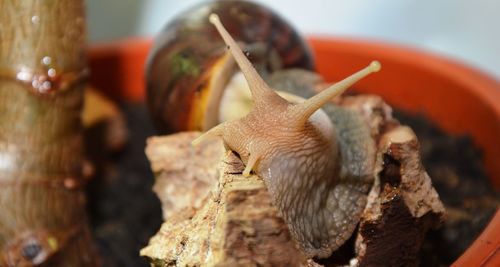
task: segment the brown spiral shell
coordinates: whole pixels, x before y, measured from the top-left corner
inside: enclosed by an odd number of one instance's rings
[[[156,38],[148,59],[146,76],[147,82],[147,101],[154,124],[161,133],[168,133],[186,130],[204,130],[203,117],[206,112],[207,98],[214,82],[211,78],[217,73],[221,72],[231,59],[225,54],[226,47],[215,29],[208,21],[208,14],[216,13],[236,40],[250,45],[258,43],[265,52],[249,54],[250,59],[258,68],[271,69],[273,55],[277,55],[279,59],[278,68],[299,68],[312,70],[315,65],[309,48],[304,40],[288,23],[274,12],[260,5],[244,1],[214,1],[201,4],[179,15],[168,24]],[[232,71],[224,73],[226,83]]]

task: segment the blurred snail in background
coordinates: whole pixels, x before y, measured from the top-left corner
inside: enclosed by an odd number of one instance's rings
[[[146,75],[147,85],[147,101],[154,124],[161,134],[186,130],[206,130],[219,123],[219,110],[225,89],[237,71],[236,65],[232,57],[226,53],[226,46],[213,26],[207,23],[209,14],[215,12],[225,21],[229,31],[237,41],[243,42],[252,62],[263,74],[286,68],[298,68],[311,70],[315,67],[309,47],[295,29],[275,13],[260,5],[244,1],[212,1],[203,3],[181,14],[169,23],[156,38],[148,59]],[[238,85],[238,77],[233,84]]]
[[[246,166],[243,175],[248,176],[253,172],[263,178],[274,204],[288,225],[290,233],[307,257],[327,258],[347,240],[355,229],[366,203],[367,195],[373,181],[376,147],[368,126],[358,112],[332,104],[330,100],[341,93],[358,80],[380,69],[379,62],[373,62],[365,68],[317,94],[314,87],[324,81],[312,72],[297,69],[279,70],[265,60],[252,64],[247,57],[254,58],[253,53],[244,53],[230,35],[235,31],[233,18],[224,13],[233,10],[225,5],[244,6],[255,6],[244,2],[231,1],[210,3],[207,8],[200,8],[192,14],[200,14],[205,21],[197,21],[192,26],[213,34],[214,27],[208,21],[216,26],[230,53],[224,53],[226,46],[207,49],[217,56],[203,54],[203,64],[193,66],[196,45],[175,47],[174,43],[163,52],[150,58],[149,75],[148,86],[148,99],[154,119],[162,131],[209,130],[194,141],[195,145],[210,137],[221,137],[226,147],[238,154]],[[312,68],[312,61],[307,48],[301,39],[297,39],[303,48],[298,63],[288,63],[286,56],[280,57],[283,67]],[[182,78],[176,79],[179,72],[173,72],[173,77],[160,79],[161,66],[168,66],[162,71],[182,70]],[[169,112],[184,114],[182,118],[168,116]],[[252,18],[260,21],[254,13],[238,16]],[[244,74],[235,74],[236,65],[234,59]],[[204,43],[198,42],[199,49],[207,48]],[[196,88],[181,87],[186,84],[192,85]],[[183,40],[182,31],[176,33]],[[217,9],[220,4],[228,9]],[[187,51],[191,53],[184,54],[178,51]],[[192,79],[187,79],[185,75],[191,75]],[[273,14],[268,11],[258,13]],[[238,27],[248,27],[239,23]]]

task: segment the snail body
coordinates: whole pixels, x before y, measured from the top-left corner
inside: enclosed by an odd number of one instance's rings
[[[307,256],[323,258],[327,257],[347,240],[354,230],[366,201],[366,195],[371,179],[371,174],[375,157],[375,146],[370,136],[368,129],[354,113],[332,105],[324,110],[320,108],[361,78],[380,69],[379,62],[372,62],[369,66],[306,100],[296,95],[290,97],[291,101],[286,100],[268,86],[253,67],[239,47],[222,25],[217,15],[212,14],[209,21],[215,25],[247,80],[253,99],[253,108],[248,114],[237,120],[223,122],[193,141],[194,145],[213,136],[221,137],[226,147],[238,153],[246,167],[242,174],[248,176],[252,171],[263,178],[275,205],[287,223],[292,235]]]
[[[293,27],[276,13],[260,5],[244,1],[210,1],[199,5],[181,14],[168,24],[156,38],[148,59],[146,75],[147,100],[151,115],[157,129],[162,133],[175,132],[185,130],[206,130],[218,124],[218,109],[223,87],[236,69],[233,59],[225,53],[225,45],[214,28],[206,23],[209,14],[215,12],[225,21],[229,31],[237,41],[244,42],[246,50],[252,53],[252,62],[262,70],[272,71],[283,68],[293,68],[314,69],[314,63],[309,47]]]

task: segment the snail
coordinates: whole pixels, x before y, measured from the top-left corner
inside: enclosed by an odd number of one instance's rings
[[[380,64],[375,61],[360,71],[307,99],[286,92],[279,94],[270,88],[257,72],[238,45],[224,27],[219,17],[212,13],[208,20],[215,26],[247,80],[253,100],[253,107],[248,114],[239,119],[224,122],[212,128],[193,141],[195,146],[209,138],[218,137],[222,139],[226,148],[237,153],[245,165],[243,176],[249,176],[252,172],[262,177],[275,205],[288,225],[291,234],[307,257],[327,258],[349,238],[354,230],[366,202],[366,196],[373,178],[373,169],[375,158],[375,145],[368,128],[356,113],[329,103],[331,99],[340,94],[350,86],[369,74],[380,70]]]
[[[291,25],[274,12],[260,5],[244,1],[210,1],[199,5],[178,16],[163,29],[156,39],[148,58],[146,75],[147,101],[151,116],[156,127],[162,134],[186,130],[206,130],[219,123],[219,112],[221,97],[226,86],[237,69],[233,59],[225,53],[225,46],[215,29],[206,23],[208,16],[211,12],[219,14],[229,27],[228,29],[235,39],[246,44],[245,49],[252,54],[251,60],[261,72],[278,70],[284,68],[299,68],[312,70],[314,66],[313,58],[307,44]]]

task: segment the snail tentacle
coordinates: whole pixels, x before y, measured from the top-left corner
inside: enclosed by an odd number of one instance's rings
[[[251,153],[247,162],[244,170],[242,174],[246,177],[249,177],[252,170],[253,170],[261,156],[260,155],[255,153]]]
[[[275,91],[270,88],[260,76],[249,60],[247,58],[236,42],[226,30],[220,21],[219,17],[215,14],[211,14],[209,17],[209,21],[214,25],[227,45],[229,50],[241,69],[248,83],[254,102],[256,108],[260,108],[262,102],[266,101],[267,102],[272,101],[279,102],[283,105],[286,101],[278,95]]]
[[[192,147],[193,146],[197,146],[207,140],[211,138],[220,137],[223,135],[224,129],[226,125],[226,122],[224,122],[212,128],[206,132],[199,136],[191,142]]]
[[[319,109],[328,102],[335,97],[341,94],[351,86],[355,83],[373,72],[378,72],[381,68],[381,64],[377,61],[372,61],[368,66],[346,78],[341,81],[336,83],[301,103],[291,107],[290,113],[293,121],[295,121],[299,126],[304,124],[315,111]]]

